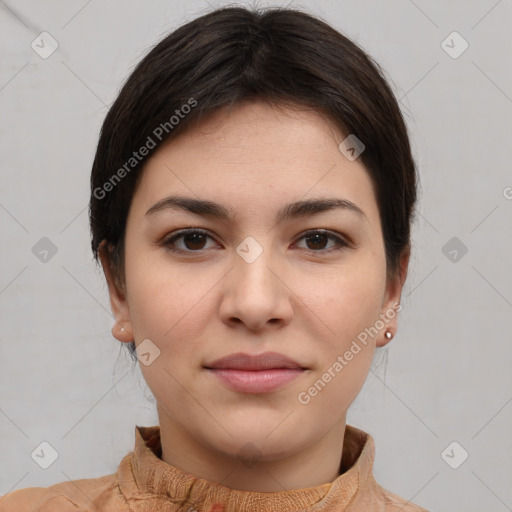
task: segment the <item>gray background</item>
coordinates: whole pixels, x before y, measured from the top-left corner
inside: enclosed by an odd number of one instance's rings
[[[511,1],[411,1],[320,1],[289,2],[323,18],[365,48],[386,70],[408,123],[421,183],[418,219],[413,230],[414,249],[396,339],[376,357],[374,369],[349,413],[348,421],[372,434],[376,441],[375,475],[383,486],[434,511],[512,511],[512,377],[510,372],[512,311],[512,186],[510,133],[512,128]],[[110,334],[112,321],[105,282],[90,253],[87,211],[90,170],[101,123],[125,78],[148,49],[173,28],[225,2],[158,0],[60,1],[8,0],[0,3],[1,62],[0,75],[1,228],[0,321],[0,494],[31,486],[47,486],[60,481],[97,477],[114,472],[122,457],[133,448],[134,425],[157,425],[155,406],[140,373]],[[58,450],[58,459],[45,471],[32,460],[31,453],[44,440]],[[42,31],[48,31],[60,46],[44,60],[30,46]],[[56,254],[42,262],[31,249],[45,236],[58,248]],[[470,44],[467,50],[455,59],[445,51],[447,43],[456,52],[462,48],[460,39],[441,43],[455,30]],[[470,457],[455,470],[440,455],[452,441],[459,443],[446,459],[457,465],[465,449]]]

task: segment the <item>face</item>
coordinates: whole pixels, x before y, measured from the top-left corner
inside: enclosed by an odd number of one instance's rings
[[[386,344],[385,329],[396,332],[396,306],[400,299],[401,279],[386,280],[386,260],[378,208],[371,180],[360,159],[349,161],[337,147],[345,137],[318,113],[273,108],[261,103],[246,103],[229,112],[222,110],[162,147],[148,160],[130,207],[125,234],[125,290],[115,289],[107,267],[113,311],[125,334],[114,331],[119,340],[145,344],[147,364],[140,364],[143,375],[157,401],[160,422],[188,441],[235,457],[249,441],[258,447],[261,457],[272,461],[311,447],[332,433],[338,438],[343,433],[346,411],[365,381],[376,346]],[[298,368],[252,372],[211,369],[216,360],[234,354],[258,355],[274,351],[297,363]]]

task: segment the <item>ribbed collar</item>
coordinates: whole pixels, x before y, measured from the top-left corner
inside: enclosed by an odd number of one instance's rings
[[[152,497],[155,503],[170,504],[165,510],[178,510],[180,506],[185,511],[190,510],[214,512],[246,512],[261,511],[284,512],[305,510],[313,512],[339,512],[355,501],[360,492],[372,492],[375,483],[372,473],[374,454],[374,441],[370,435],[354,427],[346,425],[340,469],[340,475],[332,482],[314,487],[278,492],[265,493],[234,490],[214,482],[195,477],[161,460],[160,426],[145,427],[135,426],[135,449],[118,469],[119,485],[126,498],[135,502]]]

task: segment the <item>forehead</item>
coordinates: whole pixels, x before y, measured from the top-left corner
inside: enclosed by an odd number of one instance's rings
[[[230,110],[221,108],[203,121],[174,139],[168,141],[156,151],[146,164],[133,201],[140,215],[167,195],[177,193],[191,197],[208,199],[223,204],[233,212],[259,212],[280,209],[283,203],[320,196],[339,197],[355,203],[371,218],[378,214],[372,181],[360,158],[350,162],[339,150],[338,146],[345,137],[329,120],[316,111],[275,108],[264,103],[254,102],[239,105]]]

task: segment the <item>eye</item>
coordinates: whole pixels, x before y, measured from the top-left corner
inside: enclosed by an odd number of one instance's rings
[[[299,240],[305,239],[307,244],[312,248],[307,247],[306,250],[313,252],[332,252],[341,250],[350,246],[345,240],[331,232],[323,230],[312,230],[305,233]],[[327,249],[324,248],[329,239],[333,241],[334,245]]]
[[[198,252],[205,248],[205,243],[208,238],[213,239],[206,231],[195,229],[187,229],[179,232],[168,238],[163,241],[163,245],[171,251],[185,253]],[[176,247],[176,242],[182,238],[182,247]]]

